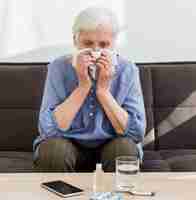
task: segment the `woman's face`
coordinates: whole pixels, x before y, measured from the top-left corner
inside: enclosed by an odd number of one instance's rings
[[[79,49],[90,48],[95,49],[99,48],[100,49],[105,49],[103,48],[109,49],[113,48],[114,44],[114,35],[112,31],[111,27],[107,26],[101,26],[101,25],[95,30],[85,31],[81,31],[76,39],[76,37],[74,37],[74,42],[75,46]]]

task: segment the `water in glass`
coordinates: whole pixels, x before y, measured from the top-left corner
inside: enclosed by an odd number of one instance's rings
[[[139,162],[137,157],[123,156],[122,157],[118,157],[116,160],[116,189],[118,189],[120,190],[126,187],[133,187],[134,185],[133,180],[133,176],[137,174],[139,171]]]

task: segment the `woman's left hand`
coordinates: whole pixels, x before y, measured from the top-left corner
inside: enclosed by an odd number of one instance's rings
[[[102,92],[108,92],[110,88],[111,80],[113,75],[112,68],[112,62],[111,57],[107,52],[103,51],[101,54],[101,55],[97,61],[96,64],[98,68],[98,76],[96,89],[97,93]]]

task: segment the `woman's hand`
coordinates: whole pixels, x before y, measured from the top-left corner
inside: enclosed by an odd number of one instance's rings
[[[92,84],[91,78],[89,77],[88,70],[88,66],[93,64],[95,61],[95,59],[90,55],[89,51],[84,51],[80,53],[79,53],[76,58],[75,66],[77,75],[78,77],[79,83],[79,87],[91,88]]]
[[[96,91],[98,95],[99,92],[108,92],[110,88],[111,80],[113,75],[112,66],[112,62],[111,57],[107,52],[103,51],[101,54],[100,58],[97,60],[96,64],[98,68],[98,74],[97,87]]]

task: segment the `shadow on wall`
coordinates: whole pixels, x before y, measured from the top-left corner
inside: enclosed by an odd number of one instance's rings
[[[54,45],[42,47],[24,52],[16,55],[4,58],[0,58],[0,62],[31,62],[29,63],[36,62],[34,63],[41,62],[50,62],[56,58],[60,56],[62,56],[66,54],[70,54],[73,50],[73,47],[70,45],[64,45],[60,44],[62,45]]]

